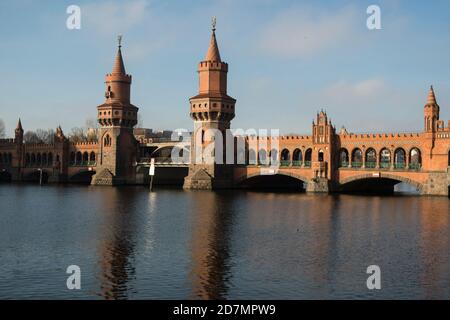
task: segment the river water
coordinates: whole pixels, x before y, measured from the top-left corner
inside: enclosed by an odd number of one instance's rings
[[[212,192],[157,189],[152,194],[144,187],[109,187],[2,184],[0,188],[0,299],[24,298],[29,299],[324,299],[440,298],[450,299],[450,199],[443,197],[327,195],[281,192],[230,191]],[[368,265],[379,265],[381,272],[381,290],[368,290],[366,285]],[[66,268],[75,264],[81,268],[81,290],[68,290]]]

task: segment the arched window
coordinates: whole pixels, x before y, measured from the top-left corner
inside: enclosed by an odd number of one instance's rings
[[[26,153],[25,158],[25,166],[29,166],[30,164],[30,154],[28,153]]]
[[[36,164],[37,166],[41,166],[42,164],[42,160],[41,155],[39,152],[36,157]]]
[[[82,161],[82,154],[81,152],[77,152],[76,155],[76,159],[75,164],[77,165],[81,165]]]
[[[82,158],[83,165],[87,165],[89,160],[89,156],[88,152],[84,152],[83,155],[83,160]]]
[[[45,167],[47,166],[47,155],[48,154],[44,153],[42,155],[42,166]]]
[[[4,154],[0,153],[0,163],[3,163],[3,155]]]
[[[387,149],[385,148],[381,150],[380,155],[380,168],[388,168],[390,167],[391,159],[391,152]]]
[[[31,166],[35,166],[36,164],[36,157],[34,153],[32,153],[31,156],[31,162],[30,160]]]
[[[400,169],[401,169],[405,168],[406,164],[406,154],[404,150],[405,149],[399,148],[395,150],[394,155],[394,167]]]
[[[375,168],[376,166],[376,151],[372,148],[368,148],[366,152],[366,156],[365,167],[370,168]]]
[[[421,153],[419,149],[417,148],[413,148],[410,150],[409,167],[411,169],[417,170],[421,168]]]
[[[248,164],[254,165],[258,163],[257,162],[256,154],[255,150],[251,149],[248,152]]]
[[[89,159],[89,161],[91,165],[95,164],[96,158],[95,152],[93,150],[90,154]],[[182,152],[181,150],[180,152]]]
[[[50,152],[48,155],[47,161],[49,166],[53,166],[53,154]]]
[[[305,155],[305,167],[311,167],[312,150],[311,148],[310,148],[306,150]]]
[[[8,163],[11,164],[12,164],[12,153],[9,153],[8,156]]]
[[[76,153],[72,152],[70,154],[70,163],[71,165],[75,165],[76,157],[75,159],[75,154]]]
[[[362,153],[361,149],[357,148],[356,148],[352,151],[352,155],[351,166],[354,168],[358,168],[362,167],[362,163],[363,161],[362,157]]]
[[[258,164],[267,165],[268,163],[267,158],[267,154],[266,150],[262,149],[260,149],[258,153]]]
[[[277,163],[278,165],[278,149],[272,149],[270,152],[270,159],[271,163],[276,165]]]
[[[108,147],[111,146],[111,136],[110,138],[109,134],[107,134],[104,139],[104,146]]]
[[[349,163],[349,157],[347,149],[343,148],[341,148],[339,155],[339,167],[348,167]]]
[[[318,160],[319,162],[323,162],[324,160],[324,154],[323,150],[319,150],[318,156]]]
[[[281,153],[281,165],[284,166],[289,166],[290,164],[290,153],[288,149],[283,149]]]
[[[301,166],[302,158],[302,154],[301,150],[297,148],[297,149],[294,150],[293,155],[293,166]]]

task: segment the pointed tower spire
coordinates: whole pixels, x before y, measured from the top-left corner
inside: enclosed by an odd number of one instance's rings
[[[23,131],[22,124],[21,125],[21,120],[19,117],[18,123],[16,129],[16,130],[20,130]]]
[[[112,72],[112,74],[121,74],[125,75],[126,73],[123,61],[121,50],[122,35],[119,35],[118,38],[118,51],[115,60]]]
[[[433,87],[431,84],[427,100],[427,104],[437,104],[434,91]]]
[[[212,17],[212,33],[210,43],[205,59],[205,61],[212,61],[221,62],[220,54],[219,51],[217,43],[215,34],[216,26],[216,17]]]

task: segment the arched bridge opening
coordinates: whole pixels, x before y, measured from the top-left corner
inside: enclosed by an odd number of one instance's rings
[[[11,173],[10,173],[6,170],[0,170],[0,183],[10,182],[12,181],[12,177]]]
[[[281,174],[273,174],[267,175],[261,174],[263,175],[255,175],[241,178],[237,183],[237,186],[244,189],[259,190],[268,190],[266,191],[274,190],[283,191],[281,190],[297,191],[304,192],[306,189],[306,185],[305,181],[297,177]]]
[[[343,193],[356,194],[378,194],[382,195],[387,194],[420,194],[422,189],[422,185],[413,181],[399,177],[361,177],[352,179],[339,185],[339,191]]]
[[[33,171],[27,174],[23,177],[23,181],[30,182],[39,183],[41,180],[42,178],[42,183],[47,183],[50,175],[46,170],[33,170]]]
[[[89,171],[88,170],[84,171],[81,171],[75,174],[69,178],[69,182],[71,183],[84,184],[90,184],[93,176],[96,172],[93,170]]]

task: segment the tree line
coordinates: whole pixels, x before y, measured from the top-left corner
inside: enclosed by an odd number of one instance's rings
[[[67,136],[70,141],[74,143],[87,142],[97,142],[97,124],[95,120],[87,119],[85,127],[76,127],[72,128],[70,132]],[[41,143],[50,144],[54,143],[55,135],[55,130],[51,129],[37,129],[35,130],[29,130],[25,132],[23,138],[25,143],[30,143],[37,144]],[[6,135],[4,121],[0,118],[0,138],[5,138]]]

